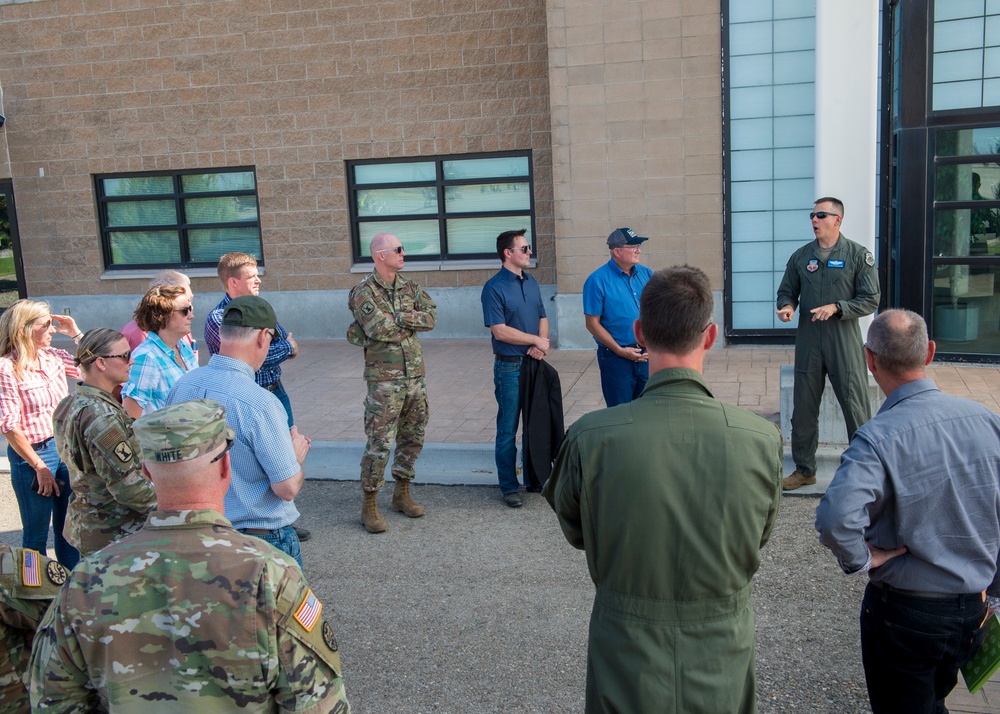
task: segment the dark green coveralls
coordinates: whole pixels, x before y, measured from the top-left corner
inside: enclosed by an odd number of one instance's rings
[[[791,439],[792,457],[798,471],[807,477],[815,474],[818,439],[818,414],[827,374],[844,414],[848,439],[872,416],[867,391],[867,371],[858,319],[873,313],[878,306],[880,292],[874,258],[870,251],[840,234],[827,260],[820,259],[818,241],[814,240],[792,253],[777,293],[777,309],[790,305],[798,310],[799,316],[795,345],[795,371]],[[824,321],[812,321],[811,309],[836,302],[842,313]]]

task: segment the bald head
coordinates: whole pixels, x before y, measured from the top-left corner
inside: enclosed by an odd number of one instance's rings
[[[370,252],[373,257],[378,251],[394,247],[399,243],[398,239],[393,234],[387,233],[378,233],[371,238],[370,245]]]
[[[903,376],[916,371],[922,373],[932,354],[925,321],[919,314],[905,309],[889,309],[881,312],[874,320],[869,328],[867,346],[878,368],[896,376]]]

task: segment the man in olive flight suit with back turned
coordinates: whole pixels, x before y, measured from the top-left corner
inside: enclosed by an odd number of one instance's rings
[[[848,440],[871,416],[867,385],[867,374],[859,318],[872,314],[878,307],[880,292],[873,254],[864,247],[849,240],[839,232],[844,213],[843,203],[836,198],[826,197],[817,200],[810,216],[816,239],[795,251],[789,259],[777,295],[777,316],[783,322],[791,321],[797,307],[801,311],[795,339],[795,366],[791,445],[795,471],[783,480],[784,490],[791,490],[816,483],[816,453],[818,442],[818,415],[827,375],[830,380],[845,418]]]

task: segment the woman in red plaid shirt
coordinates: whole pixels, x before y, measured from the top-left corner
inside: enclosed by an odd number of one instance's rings
[[[22,546],[45,554],[50,520],[53,525],[56,557],[63,566],[72,569],[80,558],[77,550],[66,541],[62,532],[71,492],[67,468],[59,458],[53,436],[52,415],[57,405],[68,393],[67,376],[76,378],[80,375],[71,354],[51,346],[52,335],[58,332],[78,341],[82,334],[71,316],[51,316],[48,304],[29,300],[18,300],[0,316],[0,431],[7,440],[12,483],[19,507],[22,524]]]

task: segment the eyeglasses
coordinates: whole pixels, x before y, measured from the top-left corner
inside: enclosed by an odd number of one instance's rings
[[[380,249],[375,251],[376,253],[393,252],[397,254],[402,254],[404,251],[404,246],[400,245],[393,248]]]
[[[524,254],[528,254],[531,250],[530,246],[526,244],[526,245],[510,249],[513,251],[518,251]]]
[[[276,330],[272,330],[268,328],[260,328],[269,334],[270,339],[270,343],[273,344],[281,339],[279,334]]]
[[[877,357],[878,353],[870,347],[868,343],[864,343],[864,347],[868,352],[872,354],[873,357]]]
[[[626,249],[635,252],[639,252],[641,248],[638,244],[633,245],[625,244],[626,245],[619,246],[619,248]]]
[[[713,325],[714,323],[715,325],[714,321],[711,321],[708,323],[703,327],[701,332],[703,332]]]
[[[106,359],[110,359],[119,358],[127,362],[130,360],[131,354],[130,350],[125,353],[121,354],[109,355],[101,355],[97,356]]]
[[[47,330],[52,324],[52,320],[50,319],[43,323],[33,323],[33,327]]]
[[[226,445],[225,449],[212,459],[209,463],[214,463],[219,461],[232,447],[235,440],[227,438],[226,441]]]
[[[184,314],[185,316],[193,314],[193,305],[187,305],[189,306],[173,310],[176,312]]]
[[[810,219],[817,218],[821,220],[825,219],[829,216],[833,216],[840,217],[839,214],[823,211],[816,212],[810,212],[809,215]]]

